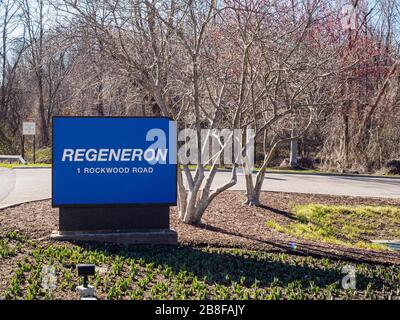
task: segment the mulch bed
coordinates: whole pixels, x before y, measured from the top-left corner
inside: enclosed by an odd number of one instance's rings
[[[288,222],[292,215],[290,211],[293,205],[311,203],[353,205],[391,205],[400,206],[400,199],[376,199],[356,197],[343,197],[320,195],[293,194],[266,192],[262,193],[261,202],[265,206],[257,208],[242,205],[244,198],[243,192],[225,192],[215,199],[204,215],[202,226],[190,226],[179,221],[176,208],[172,208],[170,213],[171,227],[178,232],[179,241],[180,245],[203,246],[232,247],[267,251],[272,252],[281,252],[352,261],[360,261],[389,264],[400,264],[400,253],[387,251],[377,251],[357,249],[300,239],[273,230],[266,227],[266,220],[272,220],[282,223]],[[52,231],[57,229],[58,220],[57,209],[51,208],[51,201],[40,201],[21,205],[16,207],[0,210],[0,231],[11,231],[16,230],[32,239],[38,239],[48,236]],[[297,245],[293,250],[293,243]]]

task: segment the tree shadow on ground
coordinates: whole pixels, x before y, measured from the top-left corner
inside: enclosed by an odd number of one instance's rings
[[[339,289],[341,280],[345,276],[341,272],[341,265],[331,262],[330,266],[326,266],[326,261],[316,259],[312,259],[307,262],[299,257],[288,255],[270,254],[262,252],[219,249],[203,249],[186,246],[142,246],[132,245],[126,246],[80,243],[81,247],[87,250],[96,250],[101,251],[108,255],[118,256],[123,258],[142,259],[146,263],[154,263],[155,267],[159,266],[170,267],[176,276],[181,271],[187,271],[202,280],[205,276],[208,283],[229,286],[234,282],[240,283],[247,287],[251,287],[257,278],[259,287],[269,287],[273,285],[285,287],[294,282],[300,282],[303,288],[309,288],[312,284],[323,288],[334,284]],[[357,290],[363,290],[367,288],[368,283],[372,282],[375,289],[383,287],[383,283],[377,278],[370,279],[358,274],[357,279]]]
[[[202,224],[197,226],[216,233],[242,238],[256,244],[261,244],[268,247],[275,248],[278,252],[290,254],[296,256],[310,256],[319,259],[328,258],[335,261],[346,261],[350,263],[362,263],[364,262],[372,264],[379,264],[375,261],[371,260],[371,258],[366,255],[365,251],[361,251],[357,249],[349,247],[343,248],[340,250],[330,250],[327,244],[319,244],[315,242],[295,241],[291,242],[275,239],[262,238],[262,235],[256,236],[234,231],[230,231],[219,227],[206,224]],[[373,257],[374,252],[368,253]],[[376,254],[380,254],[378,251]]]
[[[275,214],[282,215],[280,216],[284,216],[287,218],[291,220],[298,220],[294,214],[288,211],[285,211],[278,209],[265,205],[260,205],[259,208],[270,211],[271,212]]]

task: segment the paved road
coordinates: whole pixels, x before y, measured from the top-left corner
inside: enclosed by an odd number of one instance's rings
[[[12,205],[30,201],[46,199],[51,198],[51,169],[17,169],[15,170],[5,170],[0,171],[0,209]],[[12,190],[4,200],[5,191],[10,188],[10,184],[13,184],[14,179],[15,184]],[[5,177],[8,179],[1,179]],[[14,178],[10,177],[14,176]]]
[[[300,193],[317,194],[324,194],[354,196],[377,197],[400,198],[400,179],[381,178],[377,177],[339,176],[310,175],[302,174],[290,174],[275,173],[267,175],[262,190],[269,191],[296,192]],[[15,175],[15,187],[5,199],[1,198],[2,190],[4,195],[6,189],[12,185],[12,179],[10,175],[6,180],[5,170],[0,171],[0,208],[10,205],[28,201],[45,199],[51,197],[51,169],[18,169],[12,171]],[[213,185],[215,187],[229,180],[230,172],[219,172]],[[230,190],[245,190],[244,176],[239,176],[237,185]]]
[[[375,177],[349,176],[318,175],[312,174],[293,174],[267,173],[263,186],[263,191],[271,191],[297,193],[337,195],[350,196],[376,197],[393,198],[400,198],[400,179]],[[230,174],[226,172],[222,172],[217,176],[216,183],[221,183],[229,179]],[[245,190],[244,176],[241,176],[237,185],[232,188],[232,190]]]

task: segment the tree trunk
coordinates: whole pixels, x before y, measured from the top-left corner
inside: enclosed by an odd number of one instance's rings
[[[178,199],[178,203],[179,217],[184,223],[193,225],[200,224],[205,211],[212,201],[221,193],[236,184],[237,180],[237,176],[236,167],[233,167],[231,179],[225,184],[212,191],[211,189],[211,185],[218,170],[218,165],[214,165],[211,169],[207,178],[205,180],[204,169],[201,165],[197,168],[194,179],[187,166],[185,167],[184,172],[186,176],[189,190],[184,192],[182,189],[183,183],[182,175],[178,179],[178,188],[179,192]],[[203,189],[201,187],[204,181]],[[182,173],[181,169],[178,170]]]
[[[246,200],[243,204],[251,206],[259,206],[260,202],[259,199],[260,195],[261,194],[257,193],[256,188],[253,183],[253,177],[251,172],[245,170],[246,191]],[[257,185],[257,180],[256,183]]]
[[[290,153],[289,166],[294,169],[298,167],[298,139],[296,138],[297,134],[296,121],[297,120],[293,119],[292,124],[291,137],[292,139],[290,143]]]
[[[256,176],[255,183],[253,181],[253,177],[252,173],[246,170],[245,178],[246,180],[246,200],[243,204],[251,206],[260,206],[260,197],[263,183],[265,176],[265,171],[276,148],[275,146],[264,159],[264,162],[262,166]]]
[[[347,102],[345,108],[344,106],[343,119],[344,128],[343,133],[343,148],[341,160],[341,170],[343,170],[347,167],[349,159],[350,136],[349,131],[349,106]]]
[[[45,107],[44,98],[43,79],[42,72],[41,69],[38,73],[37,78],[38,82],[39,104],[39,116],[41,135],[41,146],[48,146],[49,144],[49,129],[47,125],[46,114]]]
[[[290,155],[289,166],[294,169],[298,167],[298,141],[299,140],[295,139],[291,141],[290,146]]]
[[[253,183],[253,175],[247,169],[245,177],[246,179],[246,200],[244,203],[245,205],[256,206],[260,206],[260,197],[264,181],[267,168],[277,149],[279,145],[285,142],[291,141],[292,138],[288,139],[278,140],[272,147],[269,152],[265,155],[263,164],[256,176],[255,183]]]

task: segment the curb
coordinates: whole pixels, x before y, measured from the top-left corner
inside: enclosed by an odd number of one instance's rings
[[[49,166],[17,166],[10,169],[16,170],[33,169],[50,169],[53,167]]]
[[[51,200],[51,197],[46,197],[48,198],[44,198],[32,200],[24,201],[16,203],[9,204],[2,206],[0,206],[0,210],[8,209],[9,208],[13,208],[19,206],[23,204],[26,204],[40,201]]]

